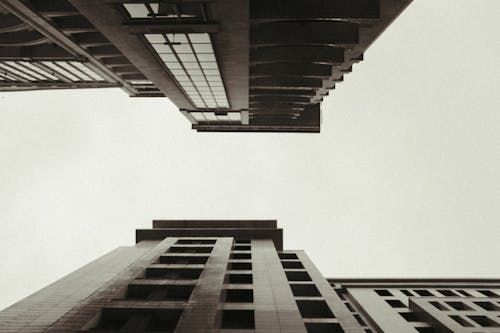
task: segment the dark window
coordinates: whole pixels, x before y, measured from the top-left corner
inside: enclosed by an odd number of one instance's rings
[[[228,274],[226,275],[227,279],[227,282],[231,284],[251,284],[253,283],[253,279],[251,274]]]
[[[464,290],[457,290],[457,293],[459,293],[466,297],[470,297],[472,295]]]
[[[485,296],[490,297],[498,297],[498,295],[492,291],[490,290],[477,290],[477,291]]]
[[[344,333],[344,331],[340,325],[341,324],[335,323],[317,323],[307,322],[309,323],[305,323],[307,333]]]
[[[206,256],[180,256],[162,255],[159,260],[159,263],[164,264],[206,264],[208,257]]]
[[[226,290],[225,291],[225,302],[249,303],[252,303],[254,299],[253,296],[253,290],[251,289],[228,289]]]
[[[446,304],[447,304],[453,308],[453,309],[461,311],[467,311],[471,310],[471,307],[462,302],[446,302]]]
[[[319,300],[298,300],[296,302],[302,317],[305,318],[335,318],[332,312],[325,301]]]
[[[390,299],[392,300],[386,300],[386,301],[391,307],[396,308],[406,308],[407,306],[399,300],[394,300]]]
[[[400,290],[403,294],[409,297],[415,296],[408,290]]]
[[[435,330],[433,328],[429,327],[416,327],[415,329],[420,333],[435,333]]]
[[[138,332],[151,331],[173,332],[179,320],[182,310],[178,309],[144,310],[118,309],[109,309],[103,308],[99,329],[100,328],[105,330]]]
[[[420,320],[416,317],[414,313],[410,312],[406,312],[404,313],[399,313],[406,321],[411,322],[419,322]]]
[[[151,285],[129,284],[127,292],[127,298],[136,299],[161,300],[174,300],[184,301],[189,299],[195,285]]]
[[[230,259],[241,260],[247,260],[252,258],[251,253],[231,253],[230,258]]]
[[[178,244],[215,244],[216,242],[216,240],[212,239],[180,239],[175,243]]]
[[[197,247],[179,246],[171,246],[167,251],[167,252],[172,253],[211,253],[212,251],[212,247]]]
[[[252,310],[222,310],[222,329],[255,329],[254,311]]]
[[[293,295],[296,297],[317,297],[321,296],[320,292],[314,284],[291,284],[290,286],[292,290]]]
[[[251,246],[247,245],[234,245],[233,248],[233,250],[238,251],[249,251],[251,250]]]
[[[474,326],[463,318],[459,316],[455,315],[450,315],[449,317],[459,324],[464,327],[472,327]]]
[[[392,293],[385,289],[376,289],[375,292],[380,296],[386,297],[387,296],[393,296]]]
[[[478,324],[482,327],[500,327],[500,324],[497,322],[488,317],[484,316],[468,316],[468,318],[469,318]]]
[[[303,269],[304,267],[300,261],[283,261],[281,262],[284,269]]]
[[[500,307],[494,304],[495,303],[487,302],[474,302],[475,304],[484,309],[488,311],[500,311]]]
[[[236,242],[234,243],[239,244],[251,244],[251,240],[242,239],[238,239],[234,241]]]
[[[446,306],[439,302],[430,302],[430,304],[434,306],[436,308],[442,311],[447,311],[450,309],[446,307]]]
[[[231,270],[252,270],[252,264],[248,262],[231,262],[229,263],[228,264],[228,269]]]
[[[419,289],[421,290],[414,290],[414,292],[418,295],[423,297],[434,296],[429,290],[423,289]]]
[[[280,253],[278,254],[280,259],[289,260],[291,260],[298,259],[297,255],[294,253]]]
[[[311,281],[311,278],[307,272],[303,271],[286,271],[285,273],[289,281]]]
[[[459,296],[456,293],[450,290],[438,290],[438,292],[445,296],[454,297]]]
[[[146,269],[146,278],[172,279],[181,279],[179,280],[188,279],[198,279],[201,274],[202,269],[175,268],[150,267]]]
[[[366,326],[366,324],[359,314],[354,314],[355,319],[356,319],[361,326]]]

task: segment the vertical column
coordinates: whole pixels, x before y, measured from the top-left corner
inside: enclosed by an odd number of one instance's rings
[[[271,240],[252,240],[253,252],[254,280],[255,306],[255,333],[274,332],[301,333],[306,333],[305,327],[297,307],[286,276],[281,265],[280,260],[276,251],[274,244]]]
[[[191,297],[180,318],[175,331],[177,333],[191,333],[212,332],[216,324],[216,319],[220,297],[233,239],[231,238],[217,238],[217,241],[196,286],[193,291]]]

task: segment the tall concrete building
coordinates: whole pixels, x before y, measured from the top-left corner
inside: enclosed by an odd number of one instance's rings
[[[0,0],[0,91],[43,89],[120,87],[132,97],[168,97],[179,109],[198,131],[264,131],[319,132],[321,120],[320,105],[323,99],[363,57],[364,52],[374,41],[409,4],[410,0],[138,0]]]
[[[286,332],[296,333],[445,332],[500,332],[500,280],[378,280],[326,279],[303,251],[283,251],[283,234],[274,220],[241,221],[153,221],[153,229],[136,230],[136,246],[119,248],[8,308],[0,313],[0,333],[69,333],[84,332],[95,333],[186,332],[263,333]]]

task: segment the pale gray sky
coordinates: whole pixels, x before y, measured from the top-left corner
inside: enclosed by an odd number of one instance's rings
[[[341,277],[499,277],[500,235],[500,98],[498,93],[500,38],[500,0],[416,0],[367,52],[365,58],[323,104],[322,134],[232,134],[196,133],[168,99],[132,99],[119,89],[0,93],[0,310],[118,246],[134,244],[134,229],[150,227],[152,219],[276,218],[284,230],[286,249],[305,249],[325,275]]]

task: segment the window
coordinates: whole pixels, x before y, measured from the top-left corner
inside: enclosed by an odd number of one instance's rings
[[[424,297],[433,296],[434,296],[430,291],[425,289],[420,289],[422,290],[414,290],[414,292],[420,296]]]
[[[473,310],[469,306],[462,302],[446,302],[446,304],[447,304],[456,310],[462,311],[466,311]]]
[[[215,244],[216,242],[216,240],[212,239],[180,239],[175,243],[178,244],[205,244],[203,245],[211,244]]]
[[[411,322],[419,322],[419,320],[413,312],[405,312],[403,313],[399,313],[406,321]]]
[[[285,273],[289,281],[310,281],[312,280],[308,273],[304,271],[286,271]]]
[[[189,299],[195,285],[151,285],[133,284],[129,284],[127,292],[127,298],[134,299],[162,300],[185,301]]]
[[[253,283],[253,279],[251,274],[227,274],[226,277],[228,283],[233,284],[251,284]]]
[[[169,248],[167,252],[172,253],[211,253],[213,248],[211,247],[196,247],[178,246],[173,246]]]
[[[477,291],[485,296],[490,297],[498,297],[498,295],[492,291],[490,290],[477,290]]]
[[[98,327],[105,330],[122,331],[154,331],[173,332],[177,324],[182,313],[182,309],[163,309],[153,310],[127,309],[104,308],[102,313],[101,320]]]
[[[255,329],[254,311],[252,310],[222,310],[222,329]]]
[[[396,308],[406,308],[407,306],[399,300],[386,300],[386,301],[391,307]]]
[[[158,263],[165,264],[206,264],[208,257],[206,256],[179,256],[165,255],[161,255]]]
[[[300,261],[283,261],[281,262],[284,269],[303,269],[304,267]]]
[[[335,323],[317,323],[307,322],[309,323],[305,323],[307,333],[344,333],[344,331],[340,325],[341,324]]]
[[[233,250],[238,251],[249,251],[251,250],[251,246],[247,245],[234,245]]]
[[[285,260],[294,260],[298,259],[297,255],[294,253],[279,253],[279,258]]]
[[[500,327],[500,324],[497,322],[488,317],[484,316],[478,316],[470,315],[472,316],[468,316],[468,317],[482,327]]]
[[[476,305],[484,309],[484,310],[491,311],[500,311],[500,307],[491,302],[474,302]]]
[[[387,290],[383,289],[376,289],[375,292],[380,296],[386,297],[387,296],[393,296],[392,293]]]
[[[228,265],[228,269],[231,270],[252,270],[252,265],[251,263],[243,262],[230,262]]]
[[[450,290],[438,290],[438,292],[445,296],[455,297],[458,296],[457,294]]]
[[[460,316],[454,315],[450,315],[449,317],[459,324],[464,327],[473,327],[473,325],[469,322]]]
[[[290,286],[292,290],[293,295],[296,297],[317,297],[321,296],[320,292],[314,284],[291,284]]]
[[[252,258],[252,257],[251,253],[231,253],[230,255],[230,259],[237,260],[248,260]]]
[[[197,279],[201,276],[202,269],[175,268],[151,267],[146,268],[146,278],[155,279],[165,279],[184,280]]]
[[[302,317],[305,318],[335,318],[332,312],[325,301],[321,300],[298,300],[296,302]]]
[[[225,292],[225,302],[229,302],[248,303],[252,303],[254,299],[253,296],[253,290],[251,289],[227,289]]]

